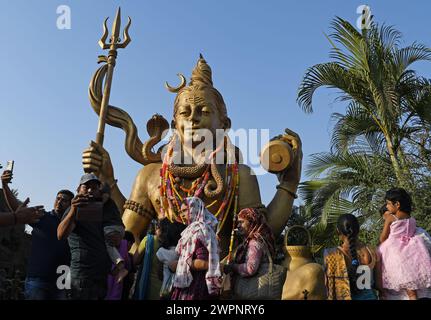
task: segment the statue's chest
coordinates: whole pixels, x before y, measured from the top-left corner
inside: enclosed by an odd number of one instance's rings
[[[212,214],[216,214],[218,208],[220,203],[223,201],[223,195],[221,195],[213,199],[210,199],[204,196],[200,198],[204,201],[204,202],[207,208]],[[152,204],[156,212],[159,213],[161,208],[160,193],[158,189],[159,188],[155,188],[149,192],[149,197]],[[186,192],[181,192],[182,198],[184,199],[188,196]]]
[[[154,203],[160,217],[166,216],[176,218],[179,214],[181,206],[187,197],[198,197],[205,203],[206,207],[220,222],[220,228],[223,225],[228,215],[232,210],[237,199],[235,196],[237,190],[238,176],[231,166],[227,167],[223,165],[210,167],[203,174],[195,178],[190,178],[174,174],[168,170],[164,172],[161,170],[160,180],[158,190],[152,191],[152,198]]]
[[[178,203],[180,204],[188,197],[196,196],[197,189],[194,187],[196,183],[196,179],[191,179],[179,178],[176,182],[172,191]],[[205,196],[204,192],[201,192],[199,198],[203,200],[207,208],[211,213],[216,214],[225,196],[224,192],[220,194],[213,198],[209,198]],[[151,188],[149,192],[149,196],[154,207],[158,214],[161,210],[161,198],[163,195],[160,191],[160,183],[155,187]]]

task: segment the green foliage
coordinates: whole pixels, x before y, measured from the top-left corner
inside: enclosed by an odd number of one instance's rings
[[[348,22],[338,17],[332,23],[333,33],[327,37],[332,47],[330,54],[332,61],[315,65],[308,69],[299,88],[298,103],[306,113],[313,112],[313,97],[316,90],[321,87],[335,88],[340,90],[337,101],[346,103],[345,113],[335,113],[331,116],[335,123],[332,134],[330,151],[312,155],[306,173],[312,180],[300,183],[299,192],[304,202],[302,218],[313,234],[314,242],[320,244],[320,248],[338,244],[335,226],[338,216],[344,213],[354,213],[362,224],[361,239],[370,244],[377,244],[382,222],[377,209],[382,205],[385,191],[394,186],[402,186],[410,192],[415,204],[414,215],[419,225],[431,231],[431,140],[430,136],[431,116],[431,81],[416,75],[410,67],[416,61],[431,61],[431,50],[423,45],[416,43],[400,49],[401,33],[389,26],[379,26],[373,22],[370,29],[359,32]]]

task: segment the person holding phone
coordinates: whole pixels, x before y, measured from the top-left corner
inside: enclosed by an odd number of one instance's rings
[[[60,222],[60,219],[65,211],[70,205],[71,200],[74,196],[72,192],[68,190],[60,190],[57,194],[54,203],[54,208],[50,211],[45,211],[42,206],[38,210],[39,214],[37,219],[33,219],[24,221],[32,227],[31,248],[30,254],[28,261],[24,295],[27,300],[62,300],[66,299],[66,291],[58,288],[56,283],[58,275],[57,270],[59,266],[70,265],[70,256],[68,244],[66,240],[60,241],[57,238],[57,228]],[[12,210],[16,210],[20,206],[27,205],[28,199],[21,205],[8,186],[12,179],[12,170],[6,170],[1,177],[4,195],[8,203]]]
[[[107,289],[107,278],[111,268],[111,263],[105,242],[104,228],[108,226],[122,224],[120,213],[112,199],[103,202],[101,186],[101,182],[95,174],[85,174],[80,178],[80,183],[77,189],[77,194],[72,200],[70,208],[64,214],[62,220],[58,227],[57,232],[58,239],[68,239],[71,253],[71,264],[70,269],[71,279],[72,299],[77,300],[102,300],[106,297]],[[122,239],[121,234],[112,232],[107,239],[110,242],[111,246],[118,247]]]
[[[39,221],[43,214],[43,206],[39,205],[40,206],[26,207],[30,201],[29,197],[22,203],[14,196],[8,185],[12,179],[13,161],[9,161],[6,169],[3,173],[1,177],[2,189],[3,195],[7,206],[10,212],[0,212],[0,227],[7,227],[17,225],[28,224],[35,223]],[[2,168],[1,164],[0,168]]]

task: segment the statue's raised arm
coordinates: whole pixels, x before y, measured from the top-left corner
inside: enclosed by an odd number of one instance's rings
[[[280,183],[277,187],[276,193],[273,199],[268,206],[267,220],[275,235],[279,235],[283,230],[291,214],[294,200],[297,197],[296,192],[301,178],[302,160],[303,155],[302,152],[302,143],[299,135],[289,129],[285,129],[286,133],[276,138],[290,145],[293,152],[292,162],[290,166],[286,169],[277,174],[278,179]]]

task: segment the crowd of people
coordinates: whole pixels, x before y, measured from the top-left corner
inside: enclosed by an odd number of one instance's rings
[[[119,209],[110,197],[110,186],[101,183],[96,175],[87,173],[82,176],[75,194],[68,190],[59,190],[55,198],[53,209],[48,212],[41,206],[27,207],[29,199],[21,203],[8,186],[12,179],[12,172],[6,170],[1,177],[3,193],[10,211],[0,213],[0,227],[28,223],[32,228],[32,243],[25,283],[25,298],[33,300],[62,300],[66,299],[85,300],[190,300],[235,299],[235,279],[255,277],[263,265],[273,260],[276,252],[274,236],[263,214],[256,208],[244,208],[237,213],[236,237],[239,241],[231,256],[224,259],[220,255],[219,239],[217,233],[218,220],[205,206],[204,202],[198,197],[189,197],[183,200],[179,220],[153,220],[148,231],[134,251],[132,247],[136,241],[132,233],[125,230]],[[327,298],[337,300],[414,299],[431,298],[431,238],[425,230],[416,226],[416,222],[412,215],[412,202],[409,194],[402,188],[394,188],[386,192],[385,203],[380,210],[384,223],[380,238],[380,245],[376,248],[359,241],[360,225],[358,219],[352,214],[345,214],[339,217],[336,230],[342,245],[325,250],[323,267],[326,277]],[[60,286],[58,269],[65,265],[70,271],[70,281]]]

